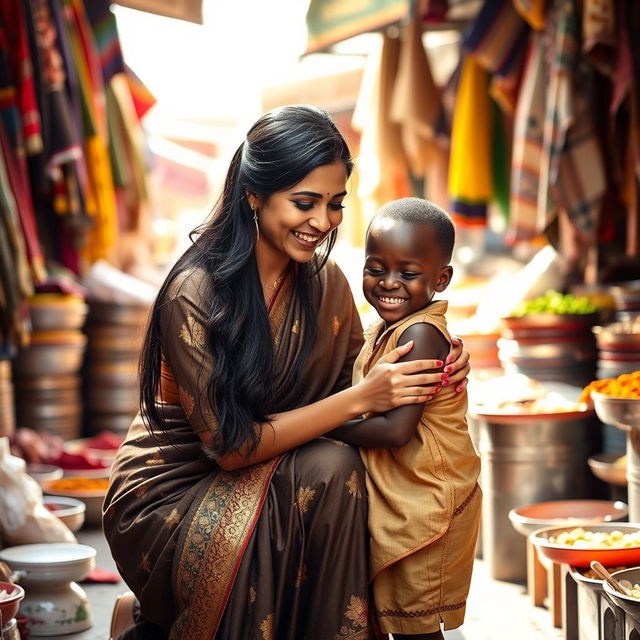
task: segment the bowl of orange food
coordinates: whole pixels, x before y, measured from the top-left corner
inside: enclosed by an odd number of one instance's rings
[[[616,378],[610,378],[591,382],[582,392],[581,401],[592,400],[598,419],[607,424],[611,424],[623,429],[640,428],[640,370],[635,372],[621,375]]]
[[[100,478],[75,476],[42,482],[42,488],[44,493],[51,496],[59,496],[73,498],[79,500],[85,504],[85,523],[90,526],[100,526],[102,519],[102,504],[108,488],[108,478]]]

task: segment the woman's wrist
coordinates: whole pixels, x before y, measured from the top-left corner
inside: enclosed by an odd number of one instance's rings
[[[366,413],[370,409],[366,406],[365,395],[363,394],[362,381],[344,391],[348,398],[347,406],[350,414],[348,420],[350,420],[361,416]]]

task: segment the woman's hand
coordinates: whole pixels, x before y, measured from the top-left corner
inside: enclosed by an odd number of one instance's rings
[[[445,361],[444,372],[450,377],[442,382],[443,386],[451,386],[455,385],[456,392],[460,392],[466,388],[470,371],[469,359],[471,354],[465,350],[461,339],[452,335],[452,347]]]
[[[363,380],[357,385],[360,393],[360,398],[363,403],[362,413],[382,413],[403,405],[423,403],[431,399],[436,392],[434,387],[424,385],[438,385],[443,382],[441,369],[444,363],[440,360],[424,359],[397,363],[398,359],[410,351],[413,346],[413,340],[396,348],[380,359]],[[440,368],[439,372],[424,372]],[[465,378],[463,374],[459,379]]]

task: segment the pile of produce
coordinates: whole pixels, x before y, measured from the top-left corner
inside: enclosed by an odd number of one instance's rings
[[[550,536],[547,541],[552,544],[567,546],[584,549],[599,549],[622,548],[636,547],[640,546],[640,530],[629,533],[623,533],[619,530],[615,530],[608,532],[597,532],[586,530],[582,527],[578,527],[569,531],[565,531],[556,536]]]
[[[563,294],[554,290],[549,290],[543,295],[533,299],[521,302],[511,313],[509,317],[521,317],[539,313],[550,314],[573,315],[581,315],[594,313],[598,311],[598,307],[593,304],[588,297],[577,297],[570,294]]]
[[[592,392],[596,392],[605,395],[617,398],[640,399],[640,370],[635,372],[621,375],[616,378],[610,378],[594,381],[585,387],[581,395],[580,400],[582,402],[588,401]]]

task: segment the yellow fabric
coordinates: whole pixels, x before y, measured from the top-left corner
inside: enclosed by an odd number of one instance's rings
[[[463,64],[454,113],[452,131],[452,143],[449,172],[449,192],[452,199],[472,203],[485,202],[491,200],[493,194],[491,166],[491,112],[488,88],[489,74],[471,56],[467,56]]]
[[[454,628],[462,622],[474,555],[481,501],[475,498],[480,464],[470,439],[466,423],[467,393],[456,393],[455,389],[445,387],[425,408],[415,433],[408,444],[398,449],[361,449],[360,453],[367,470],[367,486],[369,501],[369,529],[371,537],[371,562],[376,609],[384,632],[417,633],[435,631],[441,619],[447,628]],[[438,301],[382,331],[382,322],[374,324],[365,334],[365,344],[354,366],[354,383],[358,382],[380,358],[396,347],[403,332],[413,324],[428,323],[437,328],[447,341],[451,341],[444,315],[448,302]],[[463,524],[463,535],[449,533],[454,519]],[[455,560],[455,569],[448,565]]]
[[[531,27],[537,30],[543,29],[545,25],[545,20],[546,0],[513,0],[514,6],[515,8],[525,20],[529,23]]]

